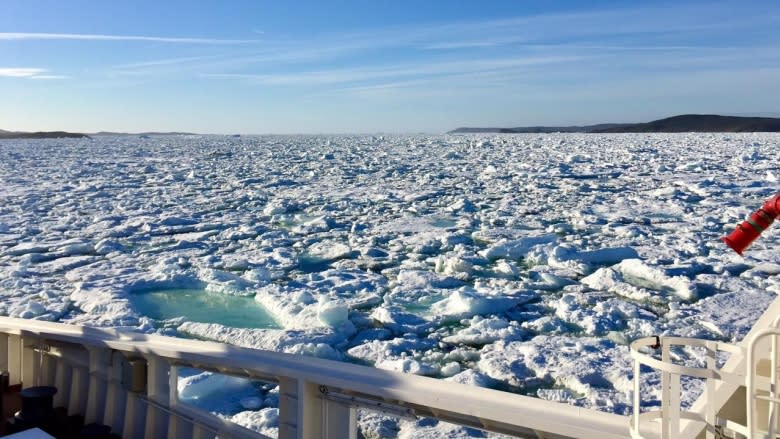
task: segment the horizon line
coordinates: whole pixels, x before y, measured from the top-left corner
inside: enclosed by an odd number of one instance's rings
[[[381,131],[383,130],[356,132],[357,131],[309,132],[288,133],[280,132],[253,133],[241,132],[193,132],[185,130],[152,130],[135,132],[106,130],[92,131],[70,131],[66,129],[51,129],[28,131],[5,130],[0,127],[0,132],[15,133],[43,133],[60,132],[72,134],[83,134],[88,136],[115,135],[127,136],[152,135],[199,135],[232,136],[238,135],[245,136],[282,136],[305,135],[372,135],[395,134],[445,134],[458,129],[505,129],[528,128],[556,128],[583,127],[606,124],[642,124],[674,117],[694,115],[705,116],[747,117],[770,118],[780,118],[780,111],[776,112],[742,112],[715,114],[717,113],[682,113],[642,122],[606,122],[571,124],[541,124],[506,126],[476,126],[462,125],[442,132],[436,131]]]

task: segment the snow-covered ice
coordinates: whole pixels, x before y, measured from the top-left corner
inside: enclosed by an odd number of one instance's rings
[[[627,344],[635,338],[663,333],[738,342],[780,290],[780,232],[770,229],[742,258],[726,248],[718,239],[777,190],[780,134],[529,134],[448,136],[163,136],[142,140],[132,137],[0,141],[0,315],[210,339],[222,342],[357,363],[508,391],[623,414],[629,406],[631,373]],[[179,380],[182,398],[267,435],[279,429],[276,388],[195,371]],[[149,315],[137,300],[142,293],[174,294],[193,291],[251,301],[255,307],[221,319],[187,311],[187,303],[177,302],[172,315]],[[429,420],[414,422],[362,411],[358,422],[365,437],[479,437],[482,433]],[[686,381],[686,405],[697,395],[699,384]],[[192,306],[215,306],[214,301],[198,300]]]

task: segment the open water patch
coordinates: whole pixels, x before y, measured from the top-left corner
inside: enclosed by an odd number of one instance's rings
[[[130,301],[137,312],[156,320],[165,320],[177,318],[183,318],[187,321],[203,323],[215,323],[236,328],[249,328],[276,329],[281,328],[264,307],[251,296],[237,296],[210,292],[200,289],[167,289],[136,292],[130,295]]]

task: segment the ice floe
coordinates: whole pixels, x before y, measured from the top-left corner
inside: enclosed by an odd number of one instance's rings
[[[175,136],[144,139],[110,136],[84,140],[0,140],[0,315],[131,329],[345,361],[524,394],[624,414],[630,400],[629,341],[658,333],[738,342],[780,290],[780,233],[769,229],[744,257],[733,254],[718,239],[777,190],[780,136],[773,134],[547,134],[450,136]],[[278,432],[278,388],[233,382],[201,373],[180,377],[181,390],[191,403],[210,394],[205,409],[268,435]],[[135,294],[196,290],[251,301],[266,312],[271,327],[196,320],[181,316],[154,317],[133,304]],[[483,433],[430,420],[413,422],[361,411],[358,424],[365,437],[480,437]],[[683,382],[685,403],[697,396],[698,384]],[[193,307],[217,304],[193,301]]]

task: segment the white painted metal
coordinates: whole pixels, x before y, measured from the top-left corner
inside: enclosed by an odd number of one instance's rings
[[[22,367],[21,342],[22,344],[21,336],[17,335],[8,335],[8,356],[6,361],[8,365],[9,377],[9,383],[19,383],[22,379],[21,373]]]
[[[168,413],[164,410],[159,410],[158,407],[170,407],[172,399],[170,381],[170,365],[166,359],[156,356],[148,356],[147,383],[147,401],[151,404],[147,404],[147,410],[145,432],[145,437],[154,438],[166,436],[168,428]]]
[[[279,436],[283,439],[355,438],[356,408],[376,410],[403,417],[433,417],[458,424],[525,437],[564,438],[673,438],[716,437],[725,428],[751,438],[748,426],[722,416],[720,410],[740,387],[748,385],[746,409],[752,420],[754,401],[767,401],[769,426],[760,437],[774,437],[780,412],[778,385],[780,346],[780,330],[763,330],[780,324],[780,298],[774,302],[746,337],[750,344],[745,347],[711,341],[673,337],[661,337],[661,359],[641,351],[656,343],[656,337],[637,340],[631,345],[634,361],[634,415],[632,419],[513,394],[331,361],[206,342],[0,317],[0,365],[9,371],[11,384],[34,385],[55,384],[59,390],[54,403],[67,405],[70,413],[84,413],[88,419],[109,424],[125,438],[204,438],[225,437],[253,439],[265,437],[179,401],[176,387],[179,367],[192,367],[226,374],[278,383],[280,390]],[[662,372],[662,410],[639,414],[641,364]],[[707,379],[704,393],[689,411],[680,411],[680,377],[684,375]],[[671,363],[672,345],[696,346],[706,350],[706,368],[696,369]],[[770,376],[755,376],[756,364],[772,346]],[[732,354],[723,367],[716,368],[718,350]]]
[[[780,338],[780,328],[769,328],[760,332],[750,341],[748,349],[746,387],[746,394],[747,398],[746,409],[747,426],[748,438],[775,438],[777,429],[777,411],[780,406],[780,395],[778,391],[778,338]],[[768,388],[762,389],[757,385],[758,378],[756,368],[760,359],[756,359],[756,354],[761,341],[766,338],[771,338],[770,381]],[[758,420],[757,405],[758,401],[765,401],[767,405],[767,414],[766,429],[759,430],[760,421]],[[767,394],[763,395],[763,389]]]
[[[775,438],[780,414],[780,392],[778,386],[780,355],[780,297],[764,313],[740,346],[720,342],[678,337],[649,337],[636,340],[631,344],[631,355],[634,359],[634,408],[631,425],[631,435],[635,438],[647,437],[646,431],[654,426],[660,429],[661,438],[699,438],[703,432],[706,439],[720,437],[726,429],[745,438]],[[648,366],[661,372],[661,409],[640,413],[641,365]],[[674,345],[705,348],[706,368],[693,368],[674,364],[671,359],[670,350]],[[683,376],[707,379],[704,392],[691,409],[680,411],[680,378]],[[726,400],[745,388],[747,402],[743,412],[736,414],[719,413]],[[767,428],[759,431],[756,427],[757,422],[756,407],[759,400],[768,404]],[[770,372],[767,377],[757,375],[758,361],[770,361]],[[729,353],[730,357],[723,367],[717,368],[717,355],[719,351]],[[659,343],[661,350],[660,360],[649,353],[651,345],[656,350]],[[746,416],[746,423],[729,417],[740,418]],[[765,338],[770,338],[772,343],[766,343]]]
[[[0,364],[7,363],[12,373],[12,384],[65,384],[59,391],[70,393],[60,398],[122,432],[122,438],[158,437],[163,438],[193,437],[200,438],[227,437],[253,439],[265,437],[179,401],[175,383],[178,367],[190,367],[278,383],[280,387],[280,439],[340,439],[356,437],[355,408],[378,410],[399,415],[435,417],[448,422],[525,437],[564,438],[624,438],[629,436],[629,418],[524,396],[327,360],[243,348],[217,343],[181,339],[2,317],[0,321],[0,348],[5,337],[9,347],[0,353]],[[23,355],[22,339],[35,341],[38,351],[49,358],[56,373],[21,374],[17,362]],[[121,369],[140,357],[147,363],[146,389],[136,392],[130,391]]]
[[[89,381],[87,400],[87,407],[85,415],[85,422],[89,424],[101,421],[104,416],[107,388],[109,382],[108,378],[109,370],[109,359],[112,353],[108,350],[93,347],[88,349],[89,353]]]
[[[714,436],[719,419],[709,406],[704,412],[682,411],[680,407],[680,377],[687,376],[706,379],[708,384],[699,400],[711,398],[713,386],[708,383],[711,381],[720,380],[738,384],[744,384],[744,375],[730,373],[716,367],[715,356],[717,351],[727,352],[733,355],[743,355],[744,348],[721,342],[679,337],[647,337],[633,341],[631,345],[631,355],[634,360],[634,387],[638,393],[641,379],[641,364],[662,372],[662,387],[661,410],[653,410],[640,414],[639,398],[635,397],[631,435],[635,438],[646,437],[639,432],[643,422],[660,421],[661,438],[679,438],[686,437],[683,430],[684,422],[700,424],[706,432],[706,436]],[[674,346],[702,347],[707,350],[706,368],[695,368],[674,364],[671,360],[670,350]],[[660,360],[646,352],[659,344],[662,352]]]
[[[746,426],[741,423],[731,422],[728,418],[736,419],[745,415],[745,406],[744,401],[737,404],[733,403],[745,397],[743,384],[726,380],[709,380],[714,388],[714,392],[709,393],[706,398],[702,395],[693,405],[689,411],[693,413],[703,414],[710,410],[716,413],[723,413],[727,419],[718,421],[718,426],[722,428],[737,431],[740,426],[746,431]],[[778,297],[770,305],[764,313],[755,323],[740,345],[747,346],[747,342],[753,339],[757,333],[766,328],[775,327],[780,319],[780,297]],[[732,354],[721,368],[721,371],[744,376],[747,366],[747,355]],[[697,438],[706,429],[703,423],[688,422],[683,424],[681,438]],[[768,346],[763,349],[768,353]]]
[[[106,392],[106,401],[103,419],[101,423],[111,426],[116,431],[124,431],[124,416],[127,405],[127,392],[122,387],[122,363],[124,356],[119,352],[113,352],[109,358],[109,370],[107,376],[108,380]]]

